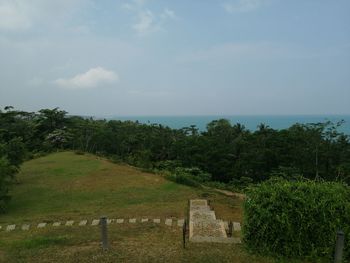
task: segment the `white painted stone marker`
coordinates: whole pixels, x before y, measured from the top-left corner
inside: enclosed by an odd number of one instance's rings
[[[68,226],[73,226],[74,222],[75,221],[70,220],[68,221],[67,221],[65,225]]]
[[[78,225],[81,226],[86,226],[88,221],[87,220],[83,220],[81,221],[80,221]]]
[[[184,219],[178,219],[177,224],[179,227],[182,227],[184,223]]]
[[[130,218],[129,221],[129,223],[136,223],[136,218]]]
[[[119,224],[124,223],[124,219],[118,219],[115,221]]]
[[[159,224],[161,220],[159,219],[153,219],[153,222]]]
[[[241,226],[239,222],[233,222],[233,227],[234,231],[241,231]]]
[[[39,223],[37,226],[37,228],[42,228],[46,227],[47,223],[43,222],[44,223]]]
[[[61,225],[61,222],[54,222],[53,225],[53,227],[57,227]]]
[[[165,222],[166,225],[171,226],[172,226],[172,219],[166,219]]]
[[[114,222],[116,220],[114,219],[107,219],[107,224],[110,224]]]
[[[24,232],[25,231],[29,230],[30,226],[29,224],[23,224],[21,228]]]
[[[6,229],[6,231],[9,231],[7,232],[15,230],[16,226],[17,225],[8,225]]]
[[[96,226],[99,225],[100,220],[98,219],[94,219],[91,224],[92,226]]]
[[[141,224],[142,223],[148,222],[148,218],[142,218],[141,220]]]

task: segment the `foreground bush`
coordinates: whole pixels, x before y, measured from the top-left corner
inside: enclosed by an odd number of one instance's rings
[[[272,179],[248,190],[244,206],[244,224],[243,231],[245,243],[250,251],[266,254],[279,255],[289,257],[332,257],[334,252],[336,234],[337,230],[342,229],[345,233],[345,257],[349,259],[350,253],[350,191],[348,186],[338,183],[323,183],[311,181],[307,181],[291,182],[279,179],[280,180]]]

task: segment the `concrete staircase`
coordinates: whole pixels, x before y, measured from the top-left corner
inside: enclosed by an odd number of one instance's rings
[[[240,243],[240,238],[228,238],[225,229],[225,225],[223,221],[217,219],[214,211],[210,209],[208,205],[207,200],[199,199],[194,200],[190,200],[189,217],[189,242],[206,242],[229,243]]]

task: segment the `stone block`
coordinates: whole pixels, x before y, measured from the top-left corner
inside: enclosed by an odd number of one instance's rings
[[[73,226],[74,222],[73,220],[70,220],[66,222],[65,226]]]
[[[61,222],[54,222],[52,226],[55,227],[59,227],[61,224]]]
[[[178,219],[177,224],[179,227],[182,227],[184,223],[184,219]]]
[[[86,226],[88,221],[86,220],[81,220],[78,225],[81,226]]]
[[[17,225],[12,224],[14,225],[9,225],[6,227],[6,231],[9,231],[7,232],[15,230],[16,226]]]
[[[37,228],[42,228],[46,227],[47,223],[43,222],[44,223],[39,223],[37,226]]]
[[[216,216],[214,211],[210,210],[206,211],[207,210],[194,210],[190,211],[190,220],[194,220],[198,221],[203,220],[216,220]]]
[[[92,226],[96,226],[99,225],[100,221],[99,219],[94,219],[91,224]]]
[[[233,222],[233,230],[236,231],[241,231],[241,226],[239,222]]]
[[[30,226],[29,224],[23,224],[21,228],[24,232],[25,231],[29,230]]]
[[[113,223],[115,220],[116,219],[107,219],[107,223],[108,225]]]
[[[165,225],[170,226],[172,226],[172,219],[169,219],[169,218],[165,220]]]

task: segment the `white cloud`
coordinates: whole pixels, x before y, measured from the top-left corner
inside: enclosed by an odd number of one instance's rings
[[[0,30],[11,31],[17,31],[29,29],[35,25],[61,24],[67,20],[67,15],[72,15],[76,10],[81,9],[82,6],[91,6],[92,4],[91,0],[29,0],[0,0]]]
[[[131,27],[136,31],[139,36],[145,36],[151,33],[162,30],[165,22],[169,20],[175,19],[177,18],[174,11],[166,7],[159,15],[154,13],[149,9],[145,7],[146,0],[133,0],[123,4],[122,7],[127,10],[135,14],[134,17],[136,21]]]
[[[259,8],[266,3],[266,0],[234,0],[234,1],[223,3],[222,6],[228,13],[245,12],[247,12],[255,10]]]
[[[109,84],[117,82],[119,79],[119,77],[115,72],[107,70],[101,67],[97,67],[91,69],[86,72],[67,79],[61,78],[54,81],[55,82],[53,83],[62,88],[81,89],[91,88],[95,88],[101,85],[105,84]]]
[[[175,19],[177,18],[174,12],[174,11],[171,10],[167,8],[166,7],[161,15],[161,18],[165,19],[169,18],[171,19]]]
[[[133,27],[138,33],[138,34],[142,36],[159,30],[160,29],[159,25],[155,22],[155,17],[151,11],[146,9],[147,10],[140,11],[138,15],[138,21],[137,23],[133,25]]]

